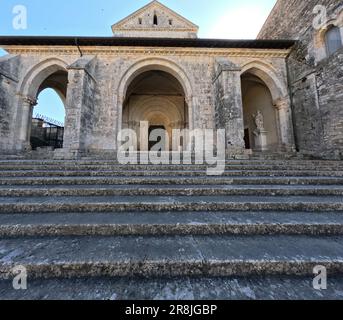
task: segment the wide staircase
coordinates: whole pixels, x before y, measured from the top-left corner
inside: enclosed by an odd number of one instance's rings
[[[0,299],[22,298],[27,299],[305,299],[322,299],[343,298],[343,162],[299,160],[227,160],[225,174],[218,176],[206,176],[206,165],[120,165],[113,161],[98,161],[87,159],[77,161],[29,160],[0,160],[0,278]],[[28,272],[27,290],[14,290],[12,286],[13,270],[17,266],[25,266]],[[326,266],[328,278],[327,291],[313,289],[314,266]]]

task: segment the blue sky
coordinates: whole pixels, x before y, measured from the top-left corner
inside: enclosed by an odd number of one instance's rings
[[[111,36],[111,25],[150,2],[150,0],[51,0],[0,0],[0,35],[67,35],[90,36]],[[199,37],[204,38],[239,38],[244,39],[255,38],[263,23],[276,2],[276,0],[196,0],[162,0],[159,1],[200,26]],[[59,99],[50,89],[41,93],[39,97],[39,112],[63,122],[63,108]],[[27,8],[28,28],[24,30],[15,30],[12,24],[14,15],[12,11],[16,5],[23,5]],[[0,56],[6,54],[0,47]]]

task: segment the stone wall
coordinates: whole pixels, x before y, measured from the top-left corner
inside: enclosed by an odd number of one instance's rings
[[[343,48],[327,58],[321,32],[313,27],[313,22],[317,15],[313,12],[316,5],[324,5],[327,11],[328,21],[334,21],[342,13],[343,3],[336,0],[324,0],[320,1],[312,0],[279,0],[260,33],[258,38],[271,39],[294,39],[299,40],[287,61],[289,74],[289,81],[292,97],[293,118],[297,147],[302,153],[329,158],[343,158],[343,75],[342,70]]]
[[[10,151],[14,149],[14,139],[16,119],[16,112],[13,106],[13,102],[16,95],[16,90],[18,82],[18,77],[20,65],[20,60],[19,56],[9,55],[0,59],[0,151],[5,152]]]

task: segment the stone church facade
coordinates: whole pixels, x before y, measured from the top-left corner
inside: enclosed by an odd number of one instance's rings
[[[314,1],[297,1],[293,6],[287,1],[279,0],[257,40],[219,40],[201,39],[197,37],[198,27],[157,1],[153,1],[133,14],[112,26],[113,37],[0,37],[0,44],[9,54],[0,59],[0,149],[2,154],[23,153],[31,151],[30,139],[33,110],[42,91],[47,88],[53,88],[62,99],[66,111],[63,148],[55,150],[54,158],[75,158],[92,153],[117,152],[117,136],[122,128],[134,129],[139,134],[140,121],[148,121],[151,128],[163,128],[168,132],[174,129],[226,129],[226,147],[228,156],[245,157],[260,151],[292,154],[296,153],[331,158],[341,158],[343,153],[342,60],[342,48],[328,57],[319,57],[325,50],[309,33]],[[275,19],[280,19],[281,12],[296,12],[300,2],[307,14],[298,20],[301,26],[295,23],[275,24]],[[331,24],[337,26],[342,33],[342,6],[335,1],[327,1]],[[261,115],[263,126],[259,128],[256,119],[257,114]]]

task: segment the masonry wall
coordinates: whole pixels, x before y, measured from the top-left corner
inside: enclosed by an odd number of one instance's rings
[[[0,59],[0,149],[3,152],[10,151],[14,149],[14,144],[15,120],[16,113],[13,107],[13,100],[16,95],[16,90],[18,79],[18,69],[20,65],[20,60],[18,56],[10,56],[10,55]]]
[[[297,148],[305,154],[327,158],[343,158],[343,74],[342,70],[343,48],[330,57],[323,57],[323,44],[318,43],[318,31],[312,25],[316,16],[313,12],[315,5],[324,5],[327,10],[328,19],[336,19],[343,8],[343,2],[335,0],[279,0],[259,35],[260,39],[293,39],[300,40],[287,60],[289,75],[289,81],[292,98],[293,119]]]

